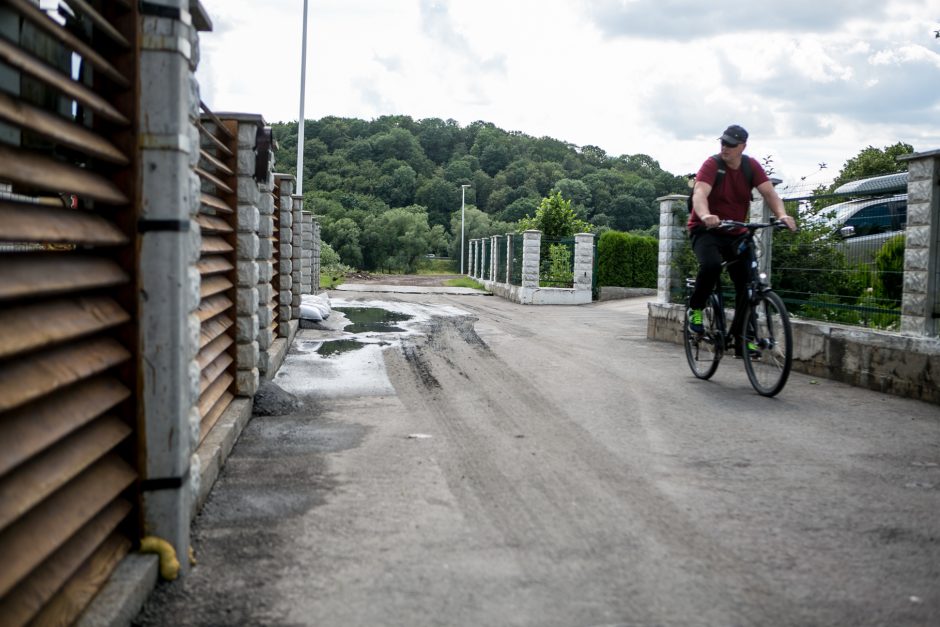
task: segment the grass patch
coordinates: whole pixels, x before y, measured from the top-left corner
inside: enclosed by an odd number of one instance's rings
[[[449,274],[457,274],[458,270],[456,267],[456,260],[445,258],[435,258],[431,259],[425,258],[418,262],[417,270],[417,274],[422,275]]]
[[[321,273],[320,277],[319,286],[322,289],[333,289],[345,282],[345,275],[331,275],[327,273]]]
[[[484,286],[474,280],[467,277],[461,277],[459,278],[451,279],[444,282],[444,285],[448,287],[464,287],[473,289],[484,290]]]

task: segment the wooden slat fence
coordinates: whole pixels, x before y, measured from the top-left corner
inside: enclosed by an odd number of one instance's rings
[[[80,614],[137,538],[135,449],[137,365],[136,292],[136,225],[138,213],[135,131],[139,25],[137,3],[69,0],[49,9],[25,0],[5,0],[0,6],[0,478],[0,625],[69,624]]]
[[[198,407],[201,416],[200,443],[235,398],[236,302],[235,287],[237,283],[236,269],[237,195],[237,123],[230,121],[222,121],[201,103],[203,113],[198,125],[201,140],[200,161],[196,170],[202,185],[200,213],[197,219],[202,235],[201,253],[198,268],[201,278],[200,295],[201,299],[197,314],[201,322],[200,345],[197,360],[201,371]]]

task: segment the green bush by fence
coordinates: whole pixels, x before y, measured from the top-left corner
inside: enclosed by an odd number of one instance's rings
[[[659,241],[655,238],[611,230],[605,232],[600,236],[597,247],[598,265],[598,286],[606,286],[657,288],[657,274]]]

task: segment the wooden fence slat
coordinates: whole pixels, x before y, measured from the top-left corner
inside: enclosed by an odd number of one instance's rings
[[[217,170],[228,176],[233,176],[234,172],[224,163],[204,150],[200,150],[200,158],[204,160]]]
[[[132,543],[124,534],[114,533],[105,540],[75,574],[46,605],[33,621],[35,627],[46,626],[71,625],[77,620],[120,562],[130,551]]]
[[[87,60],[98,70],[118,85],[125,88],[130,86],[130,82],[122,75],[103,57],[89,45],[50,18],[38,8],[27,0],[7,0],[8,4],[19,12],[33,24],[47,33],[83,58]]]
[[[57,193],[63,190],[111,205],[123,205],[128,203],[128,199],[114,183],[96,172],[65,163],[43,155],[29,153],[0,144],[0,163],[4,164],[0,177],[10,182],[19,184],[29,189],[51,191]]]
[[[9,256],[3,260],[3,273],[0,273],[0,301],[7,299],[48,296],[65,293],[105,288],[127,283],[129,278],[126,272],[112,260],[88,256],[55,254],[31,254],[25,255]]]
[[[0,358],[6,358],[21,353],[45,348],[51,345],[91,334],[127,322],[130,318],[129,314],[112,299],[107,297],[81,297],[73,299],[59,299],[0,310]]]
[[[20,203],[16,203],[0,200],[0,240],[15,242],[56,243],[71,243],[102,247],[123,245],[128,242],[128,237],[113,224],[99,215],[86,211]]]
[[[217,295],[202,301],[196,311],[198,317],[201,323],[208,320],[233,307],[232,301],[227,297],[223,295]]]
[[[212,276],[202,280],[200,286],[200,295],[202,298],[206,298],[228,290],[233,287],[233,283],[229,279],[224,276]]]
[[[219,399],[226,393],[234,380],[234,379],[229,373],[224,373],[211,384],[201,393],[198,404],[199,412],[201,416],[206,416]]]
[[[200,336],[200,350],[225,333],[228,329],[234,325],[234,321],[230,317],[224,316],[218,316],[201,325]]]
[[[65,74],[32,56],[24,50],[0,36],[0,61],[58,90],[66,96],[79,102],[92,112],[109,121],[125,126],[129,125],[129,121],[105,99],[94,91],[81,83],[75,81]]]
[[[100,14],[85,0],[65,0],[74,9],[82,13],[93,22],[95,26],[116,43],[124,49],[131,48],[130,44],[119,31],[112,26],[110,22]]]
[[[0,570],[0,597],[5,595],[34,569],[57,550],[74,534],[135,480],[136,472],[115,454],[109,454],[83,473],[67,486],[43,502],[0,533],[0,555],[4,556],[4,568]]]
[[[196,266],[203,277],[214,274],[224,273],[234,269],[232,262],[223,256],[208,256],[200,259]]]
[[[204,102],[200,101],[200,107],[204,113],[204,117],[216,125],[220,132],[228,138],[231,139],[235,137],[231,130],[230,131],[224,122],[219,118],[206,106]]]
[[[212,362],[202,370],[200,377],[200,393],[202,393],[225,372],[228,366],[232,364],[234,360],[230,354],[223,352]]]
[[[129,162],[128,158],[104,138],[82,126],[29,104],[15,99],[0,91],[0,116],[11,123],[44,136],[59,144],[69,147],[96,158],[124,166]],[[28,0],[14,0],[22,3],[29,5]]]
[[[217,189],[229,194],[235,193],[233,189],[218,177],[201,168],[195,166],[194,170],[199,177],[213,184]]]
[[[33,403],[6,413],[0,421],[0,442],[18,442],[17,446],[4,451],[4,455],[0,456],[0,476],[4,475],[62,438],[113,408],[130,396],[130,391],[119,381],[110,377],[97,377],[62,390],[53,396],[48,396]]]
[[[129,359],[132,354],[112,338],[102,337],[83,341],[37,354],[28,360],[11,360],[0,365],[0,411],[5,411],[19,406],[83,379],[105,371]]]
[[[200,424],[200,443],[204,440],[206,436],[218,420],[234,399],[234,395],[227,391],[220,396],[216,402],[203,417]]]
[[[131,510],[131,505],[126,501],[119,499],[112,502],[73,536],[65,545],[39,566],[7,595],[0,599],[0,624],[11,627],[19,627],[27,624],[56,593],[63,585],[108,537]]]
[[[225,234],[234,232],[233,227],[225,220],[216,216],[204,214],[197,214],[195,220],[202,230],[204,234]]]
[[[200,370],[204,369],[213,361],[234,343],[234,339],[230,336],[223,333],[218,336],[204,347],[199,350],[196,360]]]
[[[213,134],[209,130],[201,121],[197,121],[197,126],[200,132],[200,136],[208,139],[213,146],[222,152],[226,156],[230,157],[234,156],[232,151],[219,139]]]
[[[204,206],[213,210],[219,213],[230,214],[234,213],[234,211],[225,201],[218,197],[208,193],[202,192],[200,195],[200,203]]]
[[[113,448],[131,433],[131,428],[115,417],[104,417],[75,432],[58,445],[31,459],[8,475],[0,478],[0,529],[5,528],[77,475]]]
[[[223,238],[218,236],[207,236],[202,236],[200,252],[207,255],[227,253],[234,251],[234,247]]]

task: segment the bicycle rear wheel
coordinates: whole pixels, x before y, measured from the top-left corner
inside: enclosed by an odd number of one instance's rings
[[[759,394],[770,397],[779,393],[786,384],[792,365],[792,332],[788,313],[784,304],[778,295],[769,291],[758,295],[747,311],[745,318],[748,322],[744,331],[743,357],[747,374],[752,385]]]
[[[715,295],[711,295],[702,311],[704,333],[696,334],[689,329],[688,310],[687,310],[683,327],[685,351],[689,365],[694,375],[701,379],[708,379],[713,376],[717,369],[723,353],[723,342],[721,332],[721,322],[717,300]]]

